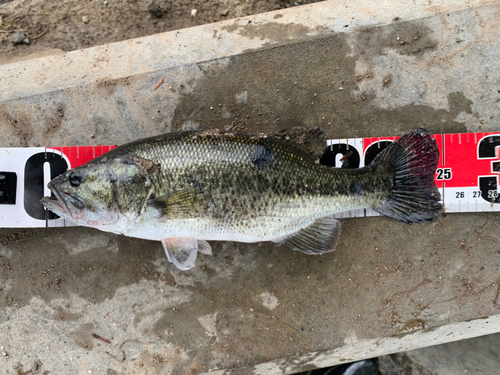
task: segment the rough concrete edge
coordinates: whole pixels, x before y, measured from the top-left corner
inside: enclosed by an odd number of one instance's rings
[[[250,367],[246,367],[229,370],[218,370],[207,372],[200,375],[230,375],[245,374],[266,375],[291,374],[316,368],[323,368],[354,361],[382,356],[446,343],[500,332],[500,315],[496,315],[466,322],[453,323],[425,330],[421,330],[411,333],[390,337],[385,337],[376,339],[347,342],[343,346],[333,349],[275,360]]]
[[[288,36],[286,26],[300,26],[310,31],[304,36],[311,37],[333,32],[352,32],[361,27],[390,24],[397,16],[402,22],[430,16],[443,12],[450,12],[496,3],[491,0],[469,0],[458,2],[451,0],[443,0],[432,3],[400,3],[389,0],[381,0],[375,4],[362,0],[341,0],[334,2],[327,1],[210,24],[133,39],[66,53],[8,64],[0,65],[0,102],[19,98],[27,94],[34,95],[61,89],[88,85],[101,80],[112,80],[179,66],[232,56],[251,50],[296,42],[296,37],[291,30]],[[266,38],[265,33],[259,33],[259,29],[270,23],[283,26],[283,34],[279,41]],[[238,31],[251,24],[258,34],[249,36]]]

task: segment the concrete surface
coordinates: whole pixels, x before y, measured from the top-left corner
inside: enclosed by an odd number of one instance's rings
[[[200,257],[195,269],[183,273],[168,264],[160,244],[79,228],[0,230],[0,256],[0,369],[7,374],[194,374],[201,373],[268,374],[291,373],[500,331],[499,310],[500,222],[498,214],[460,214],[443,216],[434,224],[409,226],[386,218],[345,219],[337,252],[316,258],[268,244],[213,243],[214,257]],[[325,2],[57,55],[0,66],[0,146],[114,144],[173,130],[213,128],[265,132],[298,125],[322,126],[330,137],[397,135],[422,125],[434,133],[499,130],[500,100],[500,54],[499,3],[486,1],[378,2],[353,1]],[[166,80],[159,90],[152,90],[161,77]]]
[[[382,375],[399,375],[403,374],[422,375],[454,375],[461,374],[474,375],[497,374],[500,366],[500,354],[498,350],[500,343],[500,334],[494,334],[425,348],[402,353],[393,354],[388,356],[380,357],[379,362],[380,371]]]

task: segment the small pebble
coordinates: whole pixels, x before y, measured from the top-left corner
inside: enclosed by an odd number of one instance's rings
[[[197,9],[192,9],[191,11],[191,15],[192,17],[196,17],[197,13]]]
[[[222,16],[227,16],[229,12],[229,11],[228,9],[224,9],[220,14]]]
[[[90,135],[90,138],[94,138],[95,136],[94,132],[93,134],[92,132]]]
[[[162,17],[163,15],[163,10],[160,6],[156,5],[152,5],[148,10],[152,15],[158,18]]]
[[[108,1],[104,1],[103,3],[104,5],[108,5]]]
[[[24,38],[26,39],[23,39],[22,43],[28,45],[30,44],[30,39],[28,38]]]
[[[18,32],[13,33],[10,38],[10,42],[16,45],[19,44],[23,43],[24,40],[28,38],[27,37],[25,33],[21,31],[16,31]]]
[[[84,23],[88,23],[89,21],[89,17],[88,16],[84,16],[83,15],[82,20]]]

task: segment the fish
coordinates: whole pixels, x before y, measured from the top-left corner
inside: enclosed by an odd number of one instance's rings
[[[435,221],[441,211],[440,195],[434,180],[439,157],[439,150],[435,141],[426,129],[416,129],[404,135],[384,149],[368,166],[354,169],[331,167],[319,164],[317,156],[305,146],[297,144],[289,136],[238,134],[215,131],[199,132],[195,131],[175,132],[142,139],[117,147],[84,165],[69,170],[50,181],[48,187],[53,194],[40,200],[46,209],[79,225],[142,239],[161,241],[168,260],[181,270],[194,268],[198,253],[212,255],[211,246],[207,241],[232,241],[250,243],[270,241],[306,254],[324,254],[335,250],[341,234],[341,225],[334,214],[354,209],[371,208],[381,214],[410,224]]]

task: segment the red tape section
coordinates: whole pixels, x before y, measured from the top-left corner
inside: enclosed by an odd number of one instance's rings
[[[489,176],[498,178],[500,175],[500,132],[485,132],[481,133],[439,134],[431,136],[436,140],[440,153],[440,158],[435,177],[438,188],[442,188],[444,183],[447,188],[468,187],[479,187],[479,177]],[[375,157],[371,155],[376,153],[373,148],[384,149],[384,142],[393,142],[400,137],[381,137],[377,138],[363,138],[363,154],[366,164]]]
[[[94,159],[115,148],[117,146],[106,145],[102,146],[82,146],[60,147],[50,148],[52,147],[46,147],[47,151],[56,150],[54,151],[61,152],[65,156],[70,163],[70,168],[75,168],[84,164]]]

